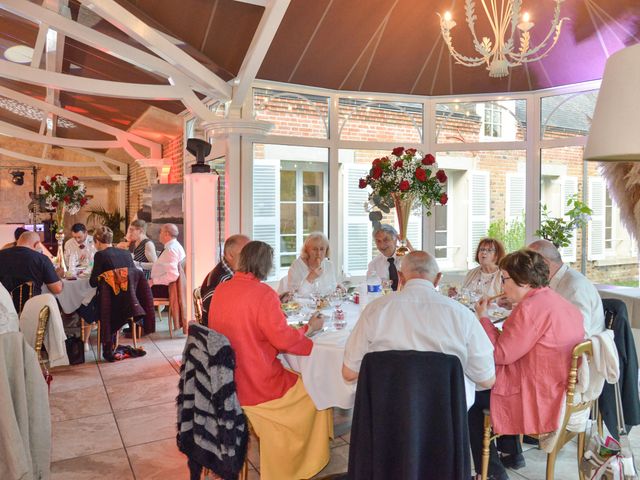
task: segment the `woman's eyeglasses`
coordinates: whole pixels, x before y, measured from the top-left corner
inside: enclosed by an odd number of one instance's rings
[[[477,251],[479,251],[479,253],[494,253],[495,251],[495,249],[493,248],[481,248]]]
[[[502,284],[505,284],[505,281],[509,279],[511,279],[511,277],[508,277],[502,276],[501,279]]]

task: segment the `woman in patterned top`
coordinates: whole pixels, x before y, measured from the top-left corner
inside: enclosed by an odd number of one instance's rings
[[[157,253],[153,241],[146,236],[146,221],[138,219],[131,222],[127,231],[126,240],[117,245],[122,248],[127,248],[133,256],[135,266],[143,270],[147,279],[149,279],[152,266],[157,258]]]

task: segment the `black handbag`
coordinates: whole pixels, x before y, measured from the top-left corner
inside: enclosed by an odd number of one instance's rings
[[[71,365],[81,364],[85,362],[84,349],[84,343],[81,338],[72,335],[65,340],[65,344],[70,366]]]

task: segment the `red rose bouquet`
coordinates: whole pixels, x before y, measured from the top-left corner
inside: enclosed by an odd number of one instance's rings
[[[46,207],[52,210],[56,210],[56,218],[59,230],[63,230],[63,222],[65,210],[72,215],[76,214],[87,202],[86,191],[85,185],[75,176],[67,177],[60,174],[56,174],[51,177],[47,176],[40,184],[39,192],[42,199],[44,199]]]

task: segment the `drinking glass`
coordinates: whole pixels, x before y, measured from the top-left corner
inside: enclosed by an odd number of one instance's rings
[[[336,331],[337,330],[341,330],[345,328],[346,324],[347,324],[345,315],[343,311],[338,308],[336,308],[332,314],[332,324]]]

